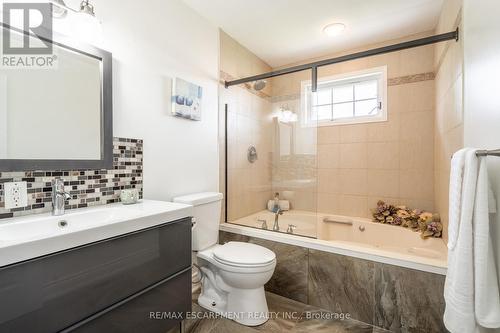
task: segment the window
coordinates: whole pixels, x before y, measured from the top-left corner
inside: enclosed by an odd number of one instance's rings
[[[381,67],[361,72],[351,73],[339,76],[324,78],[318,80],[318,88],[316,93],[312,93],[310,80],[302,83],[303,124],[307,126],[324,126],[340,124],[374,122],[387,120],[386,105],[386,67]]]

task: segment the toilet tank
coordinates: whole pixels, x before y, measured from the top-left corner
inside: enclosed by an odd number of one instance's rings
[[[203,250],[218,243],[218,238],[221,210],[221,204],[223,196],[221,193],[211,192],[203,192],[174,198],[173,202],[192,205],[194,208],[194,217],[195,219],[192,231],[192,251],[198,251]]]

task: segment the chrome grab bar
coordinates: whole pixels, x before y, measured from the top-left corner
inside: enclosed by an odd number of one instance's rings
[[[334,223],[348,225],[352,226],[353,224],[353,222],[349,220],[341,220],[333,219],[329,217],[324,217],[323,220],[323,222],[328,223]]]

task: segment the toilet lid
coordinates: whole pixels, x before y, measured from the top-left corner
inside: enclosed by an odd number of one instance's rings
[[[217,261],[231,265],[240,266],[262,266],[271,263],[276,257],[274,252],[264,247],[250,243],[236,242],[229,242],[214,249],[213,254],[214,257]]]

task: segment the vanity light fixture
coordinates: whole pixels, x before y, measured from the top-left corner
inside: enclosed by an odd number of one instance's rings
[[[80,4],[80,8],[78,10],[67,6],[63,0],[48,0],[53,6],[53,18],[63,18],[67,16],[68,11],[75,13],[84,14],[91,15],[89,16],[95,17],[94,6],[87,0],[82,0]]]
[[[72,14],[70,18],[72,21],[70,25],[71,34],[75,37],[89,43],[99,43],[102,36],[101,24],[95,15],[94,5],[88,0],[82,0],[79,9],[74,9],[67,6],[63,0],[49,0],[53,5],[53,17],[61,19],[67,17],[69,12]]]
[[[83,0],[80,5],[80,8],[79,13],[86,14],[91,15],[89,16],[95,17],[94,6],[88,2],[90,1],[88,0]]]
[[[53,4],[52,9],[52,15],[54,18],[61,19],[66,17],[68,12],[68,8],[64,2],[63,0],[52,0],[49,2]]]
[[[323,29],[323,33],[331,37],[336,36],[343,32],[346,28],[346,25],[342,23],[333,23],[326,25]]]

